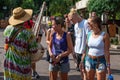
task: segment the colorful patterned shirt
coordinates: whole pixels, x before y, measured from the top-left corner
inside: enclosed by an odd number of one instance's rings
[[[29,29],[24,29],[18,33],[14,40],[11,42],[12,37],[15,35],[19,28],[23,28],[21,27],[14,27],[10,25],[8,26],[7,26],[3,33],[5,37],[5,43],[9,45],[9,47],[7,51],[6,50],[4,65],[4,80],[31,80],[31,65],[30,54],[35,54],[37,52],[38,48],[36,40],[33,34],[30,29],[28,30]]]

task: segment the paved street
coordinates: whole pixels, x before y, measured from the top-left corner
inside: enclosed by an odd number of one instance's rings
[[[112,73],[114,77],[114,80],[120,80],[120,54],[116,55],[112,54],[114,55],[111,55],[111,65]],[[41,59],[38,63],[37,61],[37,72],[40,74],[41,78],[40,80],[49,80],[48,77],[48,72],[49,74],[48,69],[48,62],[45,61],[45,56],[47,55],[44,55],[42,59],[42,61]],[[3,45],[4,41],[3,32],[2,34],[3,30],[0,29],[0,80],[3,80],[3,68],[4,54],[5,53],[3,49]],[[75,70],[75,68],[73,60],[70,54],[70,59],[71,71],[69,73],[69,80],[80,80],[80,76],[79,75],[80,73]],[[46,47],[45,40],[43,37],[42,43],[44,46],[45,47]]]

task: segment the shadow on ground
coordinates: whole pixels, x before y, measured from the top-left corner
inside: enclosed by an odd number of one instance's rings
[[[120,70],[116,69],[111,69],[112,73],[112,74],[116,75],[120,75]]]
[[[47,76],[40,76],[40,80],[49,80],[49,77]],[[4,80],[4,76],[3,72],[0,72],[0,80]],[[35,80],[37,79],[33,79],[31,80]]]
[[[81,80],[81,77],[78,75],[69,75],[69,80]],[[120,75],[120,70],[114,69],[112,69],[112,74],[115,75]],[[49,80],[49,76],[40,76],[40,80]],[[0,80],[4,80],[3,77],[4,77],[3,74],[4,76],[3,72],[0,72]],[[34,80],[36,79],[31,79]],[[95,80],[96,80],[96,79],[95,78]]]
[[[3,74],[4,76],[3,72],[0,72],[0,80],[4,80],[4,79],[3,76],[4,78]]]
[[[69,80],[81,80],[80,76],[78,75],[69,75]],[[49,80],[49,77],[47,76],[40,76],[40,80]],[[60,80],[59,77],[58,80]],[[34,80],[36,79],[31,79]]]
[[[49,77],[47,76],[40,76],[40,79],[37,79],[38,80],[49,80]],[[36,79],[32,79],[32,80],[36,80]]]
[[[69,80],[81,80],[81,79],[80,75],[69,75]]]

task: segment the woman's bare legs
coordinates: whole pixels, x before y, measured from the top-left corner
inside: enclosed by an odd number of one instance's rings
[[[57,80],[57,78],[58,72],[56,71],[50,71],[49,74],[49,80]]]

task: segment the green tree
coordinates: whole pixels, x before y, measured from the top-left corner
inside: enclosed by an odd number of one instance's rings
[[[120,11],[120,4],[119,6],[120,0],[89,0],[87,6],[89,12],[96,11],[94,12],[98,12],[96,13],[101,15],[103,12],[107,12],[111,15],[112,13],[112,15],[116,15],[116,13]]]
[[[35,5],[34,7],[34,1],[32,0],[23,0],[23,4],[22,2],[21,7],[25,8],[29,8],[34,9]]]
[[[51,12],[51,15],[61,14],[62,15],[68,12],[68,11],[70,7],[69,6],[71,5],[69,1],[65,0],[60,1],[62,0],[51,0],[49,7],[49,11]]]
[[[50,4],[49,2],[50,6],[49,4],[49,10],[52,16],[53,15],[63,15],[69,12],[72,5],[73,7],[77,1],[81,1],[79,0],[50,0]]]
[[[22,2],[22,0],[0,0],[0,12],[7,16],[9,16],[11,13],[12,9],[16,7],[21,6]],[[5,5],[7,9],[4,11],[3,8]]]
[[[71,6],[75,5],[76,2],[80,0],[0,0],[0,19],[5,13],[7,14],[5,15],[10,15],[12,10],[16,7],[20,6],[24,8],[32,8],[34,11],[34,13],[38,13],[43,2],[46,1],[47,5],[47,12],[45,12],[46,15],[46,13],[50,15],[48,16],[55,15],[63,15],[69,12],[71,7]],[[6,12],[4,11],[3,8],[5,6],[7,6],[7,8]]]

